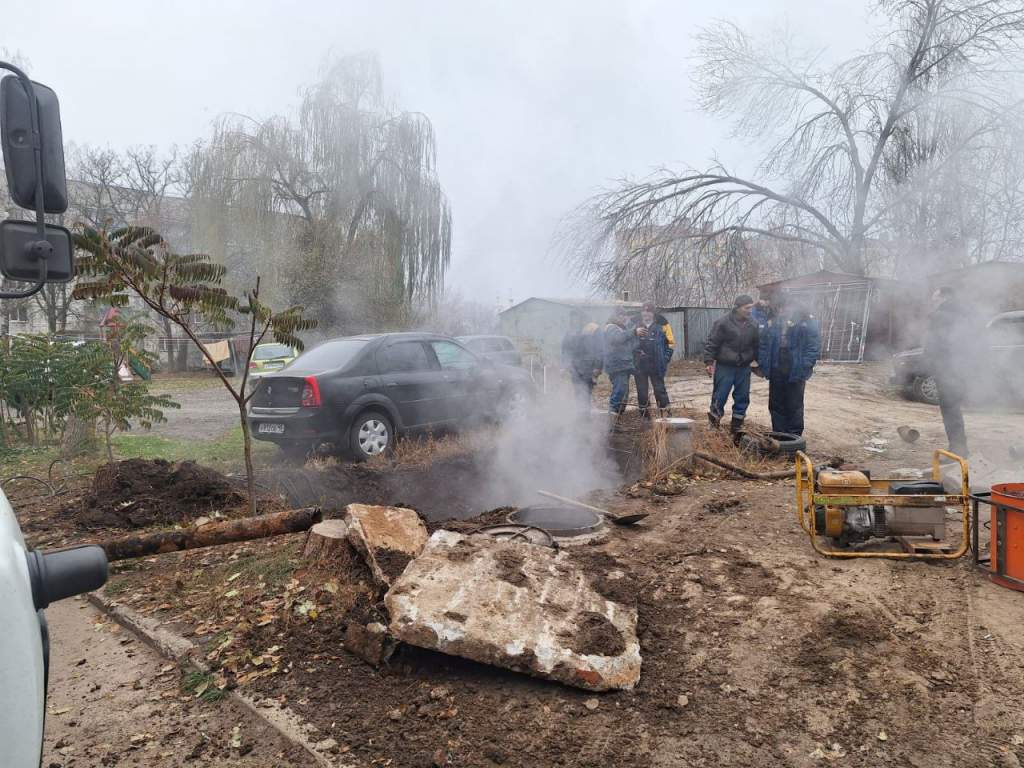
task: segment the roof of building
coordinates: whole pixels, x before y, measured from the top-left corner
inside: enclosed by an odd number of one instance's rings
[[[611,299],[583,298],[562,298],[530,297],[503,310],[505,312],[519,307],[531,301],[539,301],[569,307],[597,307],[606,308],[611,307],[638,308],[642,307],[642,302],[634,302]]]
[[[995,260],[970,265],[963,267],[930,274],[927,279],[932,280],[957,277],[981,271],[987,271],[992,268],[1007,269],[1024,274],[1024,263],[1020,262],[1015,262]]]
[[[820,270],[816,272],[775,281],[757,286],[760,291],[766,290],[770,291],[774,288],[784,286],[804,286],[833,284],[834,285],[846,285],[870,283],[891,283],[896,281],[888,279],[827,270]]]

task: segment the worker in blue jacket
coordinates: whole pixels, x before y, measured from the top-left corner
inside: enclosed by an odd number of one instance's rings
[[[663,328],[667,325],[663,317],[659,323],[655,306],[651,303],[645,303],[635,326],[635,332],[638,340],[634,355],[635,366],[634,377],[636,384],[638,405],[641,417],[650,418],[650,395],[652,390],[658,407],[663,415],[668,415],[669,399],[665,384],[665,377],[672,354],[667,335]]]
[[[626,409],[629,397],[629,385],[630,379],[635,370],[634,354],[639,345],[637,330],[630,325],[626,315],[620,312],[610,317],[603,330],[603,367],[611,382],[612,388],[609,403],[609,411],[614,414],[622,414]]]
[[[820,351],[820,335],[818,323],[802,306],[791,300],[776,307],[767,325],[759,335],[758,373],[769,380],[769,408],[773,431],[802,435],[804,428],[804,398],[806,382],[811,376]]]

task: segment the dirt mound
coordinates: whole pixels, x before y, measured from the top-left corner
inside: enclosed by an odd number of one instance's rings
[[[470,457],[442,458],[428,465],[395,465],[339,464],[323,468],[275,469],[271,475],[260,479],[262,484],[286,497],[291,504],[298,507],[316,505],[322,506],[328,515],[340,513],[350,503],[411,507],[427,520],[442,520],[471,517],[496,504],[487,504],[487,485],[477,461]]]
[[[245,496],[222,474],[187,460],[176,464],[163,460],[130,459],[102,466],[96,471],[91,490],[76,504],[63,510],[62,516],[71,519],[82,529],[115,528],[137,529],[159,524],[170,524],[188,521],[217,510],[233,509],[245,502]]]

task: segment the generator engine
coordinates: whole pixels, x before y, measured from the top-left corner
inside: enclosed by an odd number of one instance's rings
[[[893,506],[883,505],[833,506],[818,504],[815,508],[815,528],[818,533],[830,537],[838,547],[875,538],[887,538],[901,536],[930,536],[934,542],[945,538],[945,524],[946,514],[944,506]],[[819,493],[837,497],[838,502],[843,495],[858,496],[872,494],[872,487],[869,475],[863,471],[821,470],[816,480]],[[930,482],[909,482],[893,483],[889,489],[891,494],[899,495],[943,494],[941,484]]]

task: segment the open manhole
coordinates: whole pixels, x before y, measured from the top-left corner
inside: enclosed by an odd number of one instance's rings
[[[600,531],[604,524],[602,517],[597,513],[584,509],[569,506],[540,505],[521,508],[509,515],[508,521],[512,523],[531,526],[545,530],[559,540],[591,535]]]
[[[550,532],[535,526],[508,523],[504,524],[485,526],[478,529],[474,533],[485,534],[500,540],[517,541],[553,548],[558,546]]]

